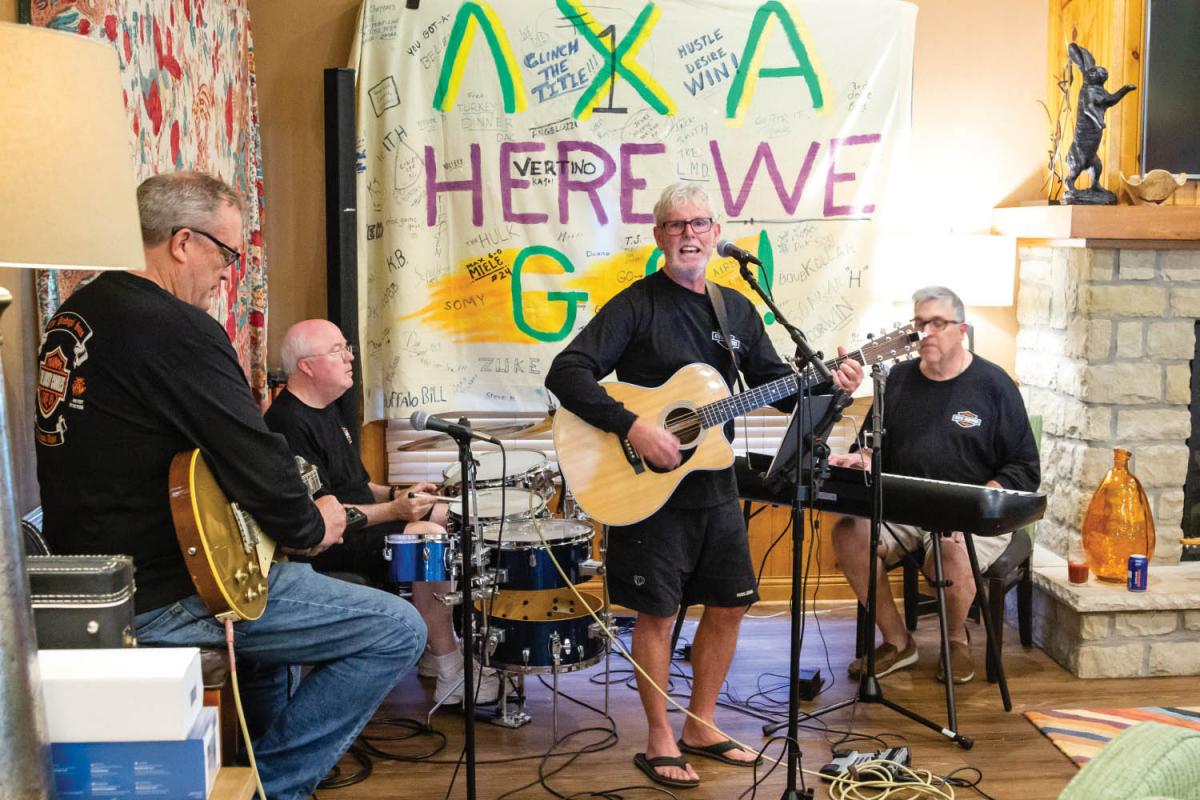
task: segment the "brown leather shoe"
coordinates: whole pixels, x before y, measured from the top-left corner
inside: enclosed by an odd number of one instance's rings
[[[910,636],[903,650],[898,650],[894,645],[887,643],[880,645],[875,651],[875,677],[880,678],[893,672],[914,665],[918,659],[917,647],[914,639]],[[849,677],[859,679],[865,667],[867,657],[863,656],[852,662],[849,667]]]
[[[962,684],[971,681],[974,676],[974,667],[970,649],[967,644],[951,641],[949,644],[951,665],[953,681],[956,684]],[[945,673],[943,663],[939,654],[937,680],[945,683]]]

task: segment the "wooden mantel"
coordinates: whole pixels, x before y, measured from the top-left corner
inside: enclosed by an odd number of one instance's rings
[[[992,233],[1013,236],[1025,243],[1052,243],[1059,246],[1089,247],[1102,249],[1123,248],[1162,249],[1200,249],[1200,206],[1135,206],[1031,205],[1025,206],[993,209]]]

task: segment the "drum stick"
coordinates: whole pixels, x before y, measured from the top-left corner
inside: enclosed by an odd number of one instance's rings
[[[462,499],[461,498],[429,494],[422,492],[408,492],[408,498],[412,499],[420,498],[425,499],[432,499],[443,502],[449,502]]]

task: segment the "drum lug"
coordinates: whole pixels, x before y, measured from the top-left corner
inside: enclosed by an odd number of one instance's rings
[[[589,558],[580,562],[579,566],[580,574],[585,577],[590,577],[604,574],[604,565],[602,561]]]
[[[486,654],[490,657],[494,654],[499,644],[505,642],[505,633],[503,629],[494,626],[489,629],[485,643]]]
[[[453,592],[448,592],[444,594],[440,594],[434,593],[434,597],[439,600],[444,604],[448,606],[456,606],[461,604],[463,599],[463,594],[460,590]]]
[[[565,656],[570,657],[572,652],[572,644],[570,638],[563,639],[562,651]]]
[[[528,667],[531,655],[530,650],[528,647],[522,649],[522,657],[524,665]]]

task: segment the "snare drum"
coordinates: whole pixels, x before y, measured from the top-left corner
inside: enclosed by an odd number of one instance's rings
[[[506,486],[533,491],[547,498],[555,491],[554,481],[555,472],[550,466],[546,455],[539,451],[524,449],[508,449],[506,462],[500,451],[487,452],[476,457],[476,488],[480,490]],[[443,471],[445,493],[449,495],[461,495],[462,487],[461,464],[455,461]]]
[[[546,501],[542,496],[534,492],[511,488],[494,488],[478,491],[476,501],[472,506],[473,513],[477,516],[480,527],[484,529],[498,525],[502,519],[506,521],[505,530],[510,525],[546,515]],[[457,503],[451,503],[449,507],[449,518],[447,526],[451,531],[462,531],[461,506]]]
[[[402,583],[452,580],[453,575],[454,549],[448,534],[400,534],[387,535],[382,556],[389,562],[389,576],[393,582]]]
[[[506,525],[502,531],[496,526],[486,527],[483,532],[483,538],[489,547],[491,566],[506,570],[506,580],[499,585],[504,589],[528,590],[559,589],[567,585],[554,565],[555,559],[572,583],[578,584],[589,579],[580,575],[580,565],[590,557],[594,530],[590,524],[564,519],[547,519]]]
[[[595,636],[592,617],[588,610],[599,613],[603,606],[602,598],[589,593],[582,593],[587,609],[579,603],[574,593],[569,590],[529,591],[502,591],[488,605],[488,626],[499,634],[491,640],[497,644],[490,658],[490,665],[506,672],[528,673],[568,672],[583,669],[597,663],[603,654],[605,640],[602,634]]]

